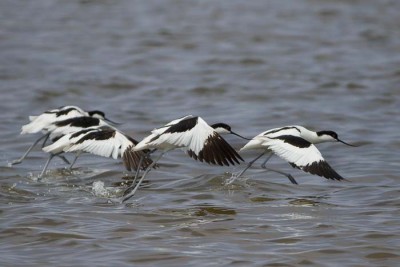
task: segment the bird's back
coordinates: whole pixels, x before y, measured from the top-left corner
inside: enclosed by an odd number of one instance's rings
[[[53,123],[57,121],[65,120],[70,118],[82,116],[84,115],[84,111],[77,107],[67,107],[64,109],[56,109],[45,112],[37,116],[30,116],[30,123],[22,126],[21,130],[21,134],[36,133],[42,131],[47,131],[47,128]]]

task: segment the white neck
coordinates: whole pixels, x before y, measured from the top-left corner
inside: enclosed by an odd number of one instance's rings
[[[316,132],[312,131],[300,126],[295,126],[298,127],[300,129],[301,133],[300,132],[301,137],[313,144],[315,144],[325,142],[331,142],[336,141],[331,137],[326,135],[318,136]]]

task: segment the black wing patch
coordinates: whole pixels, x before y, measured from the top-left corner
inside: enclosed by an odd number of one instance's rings
[[[198,117],[192,117],[183,120],[169,127],[164,133],[176,133],[185,132],[192,129],[192,128],[196,126],[198,119]]]
[[[304,139],[300,137],[289,135],[283,135],[270,139],[278,139],[284,141],[284,142],[296,147],[301,148],[306,148],[311,146],[311,143]]]
[[[135,171],[139,168],[139,164],[142,157],[144,157],[141,164],[140,169],[143,170],[147,169],[148,166],[154,162],[148,157],[147,156],[148,150],[138,151],[133,151],[134,146],[130,145],[125,151],[122,156],[123,161],[124,165],[128,171]],[[155,168],[158,166],[156,165],[153,167]]]
[[[136,146],[138,143],[138,141],[127,135],[123,135]]]
[[[69,125],[73,127],[79,127],[86,128],[94,126],[98,126],[100,122],[100,119],[86,116],[81,116],[83,117],[76,117],[60,121],[55,122],[54,124],[58,127],[66,126]]]
[[[92,131],[88,133],[78,140],[75,144],[79,144],[82,143],[87,140],[98,140],[98,141],[102,140],[106,140],[110,139],[114,137],[116,133],[116,131],[110,128],[103,128],[96,131]]]
[[[270,134],[285,130],[292,129],[296,129],[299,133],[301,132],[297,127],[293,126],[285,126],[287,127],[278,128],[280,129],[271,130],[265,133],[264,135]]]
[[[185,132],[192,129],[192,128],[196,126],[198,119],[198,117],[192,117],[185,119],[169,127],[163,134],[166,133],[178,133]],[[158,139],[162,134],[155,136],[148,142],[150,143]]]
[[[222,165],[229,166],[230,164],[235,165],[235,163],[240,164],[239,160],[244,161],[240,155],[216,132],[213,135],[209,136],[204,145],[203,149],[196,155],[193,150],[188,150],[188,155],[194,159],[203,162],[203,161],[210,164],[224,166]]]
[[[70,112],[74,110],[79,111],[75,108],[69,108],[55,112],[56,113],[56,117],[63,116],[61,115],[66,115]]]
[[[86,134],[86,133],[94,130],[95,129],[90,128],[88,129],[84,129],[76,132],[72,134],[71,135],[69,139],[72,139],[79,136],[79,135]]]
[[[290,163],[293,167],[297,168],[309,173],[323,177],[327,179],[336,180],[344,180],[344,178],[340,175],[325,161],[321,161],[317,162],[314,162],[311,164],[304,166],[300,167],[294,164],[295,163]]]

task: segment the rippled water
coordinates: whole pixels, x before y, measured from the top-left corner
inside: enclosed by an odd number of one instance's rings
[[[400,1],[344,1],[316,0],[294,1],[118,1],[6,0],[0,2],[0,116],[1,120],[0,159],[0,266],[127,266],[136,265],[159,266],[375,266],[397,266],[400,258],[399,114],[400,110]],[[211,123],[221,121],[231,124],[236,132],[250,137],[270,128],[298,123],[313,129],[335,129],[343,140],[363,145],[357,148],[331,143],[319,145],[320,150],[331,165],[351,182],[330,181],[295,170],[276,157],[270,164],[292,173],[301,184],[296,186],[277,174],[265,172],[257,165],[231,186],[224,182],[245,166],[215,167],[193,161],[180,151],[171,152],[162,159],[160,169],[149,174],[147,182],[129,204],[109,204],[108,198],[121,195],[131,174],[124,172],[121,162],[88,155],[83,156],[72,171],[66,170],[62,161],[56,159],[42,182],[35,181],[47,157],[38,148],[24,163],[10,168],[7,163],[20,156],[36,137],[19,135],[20,127],[27,122],[27,117],[66,104],[105,111],[110,118],[125,123],[119,128],[140,140],[153,128],[187,114],[200,115]],[[229,135],[227,139],[237,149],[245,143]],[[258,154],[250,152],[242,155],[248,161]]]

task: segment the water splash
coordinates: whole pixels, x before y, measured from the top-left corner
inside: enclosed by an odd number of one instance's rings
[[[104,182],[100,181],[94,181],[92,185],[92,192],[95,196],[99,197],[114,198],[120,194],[121,190],[122,189],[111,187],[105,187]]]

